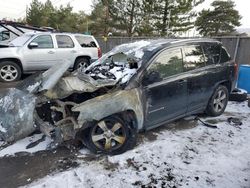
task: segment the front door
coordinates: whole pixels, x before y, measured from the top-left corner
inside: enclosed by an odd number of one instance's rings
[[[180,116],[185,114],[187,109],[187,75],[183,74],[183,61],[182,52],[180,48],[174,48],[165,50],[159,54],[149,67],[146,72],[143,78],[142,82],[144,86],[144,92],[147,102],[146,106],[146,110],[145,125],[147,129],[157,126],[163,122],[174,119]]]
[[[30,42],[29,44],[32,43],[36,43],[39,45],[38,46],[34,48],[30,48],[27,46],[22,49],[23,51],[23,60],[26,67],[25,68],[26,70],[31,71],[41,70],[45,70],[49,68],[55,64],[57,60],[57,58],[54,47],[53,41],[51,35],[39,35]]]

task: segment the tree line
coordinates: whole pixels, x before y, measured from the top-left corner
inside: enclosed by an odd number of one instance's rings
[[[211,4],[211,8],[203,10],[199,12],[195,11],[196,7],[206,0],[93,0],[92,12],[89,15],[82,11],[77,13],[73,12],[73,8],[69,4],[66,6],[54,7],[50,0],[48,0],[44,3],[39,2],[39,0],[33,0],[27,10],[25,22],[31,25],[40,27],[44,26],[53,28],[60,31],[71,32],[89,32],[96,36],[107,36],[112,34],[114,36],[157,36],[170,37],[179,36],[188,31],[195,28],[202,36],[228,35],[235,31],[235,27],[240,26],[240,21],[241,17],[235,8],[235,4],[232,0],[224,1],[216,0]]]

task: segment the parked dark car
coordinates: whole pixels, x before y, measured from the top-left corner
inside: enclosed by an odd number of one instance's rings
[[[237,64],[231,60],[230,56],[220,42],[209,39],[190,39],[188,40],[167,40],[145,41],[122,45],[117,47],[87,68],[75,74],[62,75],[68,69],[67,64],[63,63],[32,79],[30,78],[23,83],[19,90],[26,91],[35,96],[32,101],[30,96],[25,99],[33,102],[29,102],[30,107],[23,111],[17,113],[13,122],[10,115],[7,120],[1,115],[0,122],[6,122],[2,124],[6,134],[0,133],[0,138],[6,141],[11,141],[23,137],[24,130],[20,131],[20,128],[25,129],[27,134],[34,130],[28,130],[28,125],[33,123],[32,111],[38,128],[48,136],[52,137],[57,143],[74,139],[81,140],[91,151],[109,154],[119,154],[135,146],[137,132],[151,129],[183,117],[204,112],[211,116],[218,116],[223,113],[227,105],[229,94],[234,87],[237,75]],[[13,96],[13,101],[22,97],[24,101],[23,93],[11,90],[3,95]],[[19,121],[19,127],[14,129],[8,128],[16,125],[14,122],[21,118],[25,113],[29,119]],[[0,109],[0,113],[6,113],[8,109]]]

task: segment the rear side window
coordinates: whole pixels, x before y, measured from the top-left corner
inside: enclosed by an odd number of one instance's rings
[[[205,43],[203,46],[204,53],[205,57],[206,65],[210,65],[219,63],[220,62],[221,46],[215,43]]]
[[[97,47],[96,43],[95,42],[92,37],[86,36],[75,36],[76,39],[81,46],[82,47]]]
[[[151,65],[148,71],[148,73],[154,72],[158,75],[159,79],[159,81],[170,76],[184,72],[183,71],[183,61],[181,49],[170,49],[162,52]]]
[[[205,65],[205,60],[204,56],[203,51],[200,45],[191,45],[189,46],[184,46],[183,48],[185,56],[184,61],[184,65],[185,71],[187,71],[202,67],[206,66]]]
[[[231,59],[230,56],[226,50],[222,45],[213,43],[207,43],[203,45],[203,47],[205,58],[206,64],[209,65],[220,63],[224,63],[229,61]]]
[[[74,44],[72,40],[69,36],[65,35],[56,35],[56,37],[58,48],[73,48],[74,46]]]
[[[38,44],[38,47],[36,48],[44,48],[42,49],[46,48],[44,49],[49,48],[53,48],[53,43],[52,39],[50,35],[41,35],[32,40],[32,42],[34,42]]]

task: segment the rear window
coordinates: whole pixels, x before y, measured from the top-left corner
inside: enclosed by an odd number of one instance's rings
[[[82,47],[97,47],[96,43],[95,42],[92,37],[84,36],[75,36],[76,39],[81,46]]]

